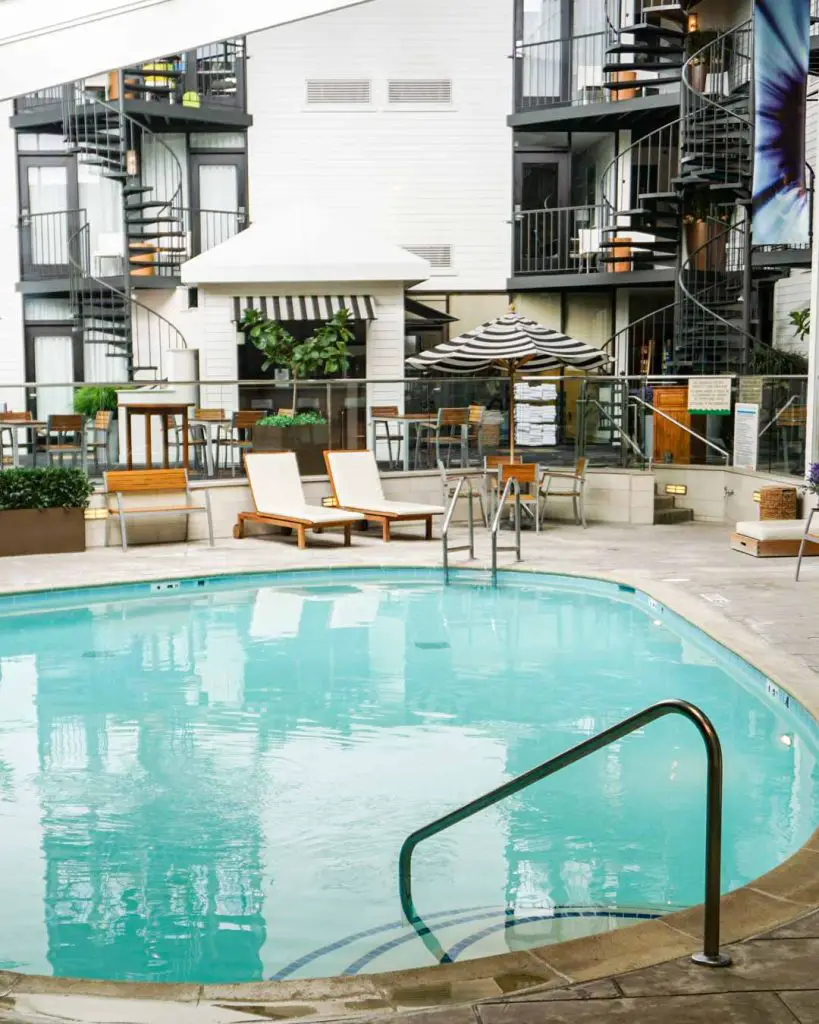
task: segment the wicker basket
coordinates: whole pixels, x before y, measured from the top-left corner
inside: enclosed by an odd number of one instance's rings
[[[793,487],[770,486],[762,488],[760,496],[760,520],[789,520],[797,518],[797,489]]]

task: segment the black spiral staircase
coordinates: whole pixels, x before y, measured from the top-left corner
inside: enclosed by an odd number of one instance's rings
[[[649,0],[639,0],[635,6],[632,0],[608,0],[606,13],[608,42],[606,52],[607,62],[603,67],[607,80],[604,87],[614,94],[634,90],[636,80],[646,83],[646,88],[655,88],[679,83],[685,57],[686,19],[689,14],[702,0],[665,0],[661,3],[653,3]],[[630,20],[623,16],[627,12]]]
[[[628,324],[609,340],[612,353],[625,346],[654,372],[701,373],[800,372],[794,358],[775,351],[760,338],[759,289],[788,273],[786,264],[766,259],[761,251],[754,260],[751,235],[753,156],[753,113],[751,107],[751,82],[753,71],[753,25],[750,20],[699,45],[688,43],[688,56],[681,69],[681,118],[643,136],[616,156],[604,173],[603,187],[607,221],[602,231],[601,263],[613,270],[675,269],[674,301]],[[812,185],[813,172],[805,167],[808,188]],[[678,6],[686,14],[695,4]]]
[[[103,347],[106,358],[114,361],[106,379],[163,379],[163,354],[168,350],[188,347],[182,334],[171,322],[135,297],[132,286],[137,282],[150,286],[158,276],[178,276],[180,265],[189,257],[180,163],[165,142],[116,106],[86,88],[82,82],[66,93],[63,102],[63,129],[70,149],[82,163],[98,167],[102,176],[120,183],[122,198],[122,242],[121,253],[93,254],[90,226],[82,215],[69,244],[71,298],[76,328],[85,344]],[[151,81],[152,90],[161,87]],[[106,273],[106,260],[112,265]],[[150,149],[151,160],[144,159]]]

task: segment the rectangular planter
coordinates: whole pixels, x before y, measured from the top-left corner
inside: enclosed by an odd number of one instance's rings
[[[80,508],[49,508],[0,511],[0,557],[19,555],[77,552],[86,551],[85,521],[84,510]]]
[[[296,453],[301,476],[326,474],[323,452],[329,448],[329,424],[323,425],[281,427],[263,426],[254,426],[252,435],[253,441],[253,451],[259,452],[272,451],[292,451]]]

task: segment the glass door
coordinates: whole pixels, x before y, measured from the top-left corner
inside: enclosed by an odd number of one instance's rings
[[[39,385],[28,404],[36,419],[46,421],[49,415],[72,413],[74,389],[71,383],[83,380],[83,363],[81,342],[69,324],[29,325],[26,329],[26,379]]]
[[[79,226],[77,188],[74,160],[66,156],[21,156],[19,181],[20,193],[22,275],[24,279],[41,279],[69,276],[69,239]]]
[[[209,250],[237,234],[246,225],[246,155],[242,153],[209,153],[191,155],[192,189],[192,243],[194,255]]]
[[[567,222],[569,193],[568,154],[518,154],[516,162],[515,185],[515,218],[517,227],[516,258],[519,273],[546,273],[566,269],[568,260],[569,226]]]

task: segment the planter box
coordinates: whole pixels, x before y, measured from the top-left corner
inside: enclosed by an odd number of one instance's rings
[[[19,555],[64,553],[86,551],[84,509],[49,508],[0,511],[0,557]]]
[[[270,451],[292,451],[296,453],[301,476],[326,474],[323,452],[329,448],[329,424],[321,425],[284,427],[254,426],[252,435],[253,441],[253,451],[261,452]]]

